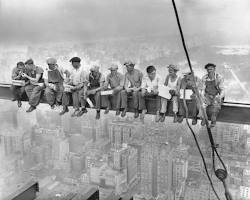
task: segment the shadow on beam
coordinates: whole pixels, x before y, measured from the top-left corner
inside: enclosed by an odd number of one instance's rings
[[[244,104],[229,102],[225,102],[218,116],[217,121],[230,123],[245,124],[249,124],[250,126],[250,104]],[[10,88],[10,84],[0,84],[0,99],[2,99],[11,100],[12,96],[12,95],[9,88]],[[156,112],[156,108],[155,99],[151,98],[147,98],[146,102],[147,110],[148,108],[148,113],[146,114],[153,114],[153,116]],[[133,112],[131,100],[129,98],[128,105],[129,109],[128,110],[129,112]],[[190,101],[187,101],[187,103],[189,111],[193,109],[190,103]],[[173,112],[169,112],[168,111],[167,116],[173,116]],[[41,103],[46,103],[46,101],[44,97],[43,97],[41,101]],[[208,106],[208,117],[210,117],[210,109]],[[27,101],[27,97],[25,96],[24,95],[23,100],[23,101]],[[172,106],[170,102],[169,109],[167,110],[172,110],[171,108]]]

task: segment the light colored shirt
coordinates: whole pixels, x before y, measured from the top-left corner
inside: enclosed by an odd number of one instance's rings
[[[173,81],[171,81],[171,79],[169,75],[166,76],[168,77],[166,77],[164,85],[167,86],[171,89],[177,91],[179,87],[181,82],[181,78],[177,75],[176,79]]]
[[[119,86],[122,88],[124,87],[124,75],[123,75],[120,73],[118,71],[116,75],[112,75],[111,73],[107,75],[105,83],[105,87],[106,87],[110,86],[111,88],[112,89],[113,89]]]
[[[87,83],[88,81],[88,73],[85,71],[84,70],[82,66],[81,66],[77,69],[73,68],[70,74],[70,83],[71,83],[75,86],[76,86],[83,83]]]
[[[125,75],[125,88],[131,88],[133,87],[140,88],[141,86],[143,76],[142,72],[136,69],[134,69],[132,73],[128,73],[128,71]]]
[[[220,89],[220,93],[221,97],[225,97],[225,92],[224,79],[220,74],[216,73],[214,77],[216,77],[211,79],[208,75],[209,74],[207,74],[202,77],[202,94],[206,93],[205,92],[206,86],[206,81],[211,81],[215,80],[216,87],[218,88],[219,91]]]
[[[153,80],[149,80],[151,79],[147,76],[142,80],[142,83],[141,88],[145,89],[149,92],[151,92],[153,90],[158,88],[159,84],[163,83],[161,81],[161,79],[159,75],[158,77],[157,73],[155,77]]]

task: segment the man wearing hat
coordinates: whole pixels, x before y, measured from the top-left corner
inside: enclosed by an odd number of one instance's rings
[[[87,78],[89,83],[88,88],[86,92],[86,96],[90,98],[90,100],[95,102],[96,114],[96,119],[100,119],[101,101],[101,90],[103,89],[105,80],[104,76],[99,72],[99,66],[95,65],[91,67],[90,72]],[[83,100],[84,102],[84,93],[81,93],[81,97]],[[83,114],[80,110],[80,114],[79,115]]]
[[[205,65],[205,69],[207,70],[207,74],[202,78],[202,94],[201,92],[203,99],[203,106],[206,111],[207,106],[211,106],[211,127],[214,127],[216,124],[216,119],[219,112],[221,108],[221,103],[222,105],[225,96],[224,79],[222,76],[217,73],[216,72],[216,65],[212,63],[209,63]],[[202,121],[202,125],[205,125],[205,121],[203,119]]]
[[[74,57],[70,59],[73,68],[70,74],[69,81],[68,79],[67,84],[71,86],[69,91],[64,90],[62,100],[63,109],[61,113],[60,111],[60,115],[62,115],[69,111],[68,108],[70,101],[70,97],[72,94],[74,112],[73,112],[71,116],[73,117],[77,116],[81,116],[82,113],[86,113],[87,111],[85,105],[86,96],[83,97],[85,98],[81,98],[81,93],[86,94],[88,81],[87,78],[87,74],[84,70],[80,63],[81,59],[78,57]]]
[[[27,85],[28,83],[28,79],[22,77],[22,74],[25,73],[25,64],[22,62],[18,62],[16,66],[12,71],[12,80],[21,80],[26,82]],[[25,92],[25,86],[12,85],[10,89],[12,93],[14,98],[13,97],[12,101],[16,101],[17,100],[18,107],[21,107],[22,103],[21,102],[21,98],[22,96]]]
[[[179,86],[180,88],[181,79],[177,74],[177,73],[179,70],[179,69],[176,65],[170,64],[168,67],[168,71],[169,73],[166,78],[164,84],[164,85],[169,87],[170,88],[169,92],[171,95],[171,100],[173,104],[174,120],[173,122],[176,123],[177,121],[178,103],[178,95],[179,97],[178,90]],[[159,121],[164,122],[165,120],[165,115],[167,111],[168,103],[169,100],[162,97],[161,98],[161,102],[160,117]]]
[[[141,85],[143,76],[142,72],[134,68],[135,64],[133,62],[129,61],[124,63],[124,67],[125,65],[127,69],[127,71],[125,75],[125,81],[124,86],[125,90],[122,90],[121,93],[122,102],[124,102],[124,106],[122,103],[121,107],[123,110],[122,114],[121,115],[123,118],[126,114],[127,110],[127,97],[128,95],[132,96],[133,106],[135,114],[134,113],[134,118],[138,118],[139,116],[139,92],[141,88]]]
[[[199,93],[201,90],[201,81],[196,75],[194,78],[191,72],[187,72],[189,73],[184,73],[184,77],[181,80],[180,89],[192,90],[193,94],[191,96],[191,100],[189,105],[190,105],[192,109],[188,110],[191,112],[192,121],[192,125],[196,125],[197,123],[197,117],[199,114],[201,118],[201,111],[199,102],[198,101],[194,90],[195,84],[198,88]],[[178,117],[178,121],[180,124],[183,120],[186,114],[185,108],[184,107],[184,103],[183,101],[179,101],[179,108]],[[180,93],[180,91],[177,92]]]
[[[64,70],[57,65],[57,60],[54,58],[48,58],[47,61],[48,67],[45,74],[47,76],[45,79],[45,86],[46,84],[45,94],[48,104],[50,105],[52,109],[57,105],[61,104],[64,87],[63,88],[64,74]]]
[[[115,111],[116,109],[116,115],[120,115],[120,112],[121,104],[126,104],[123,102],[121,102],[121,91],[123,90],[124,86],[124,75],[118,72],[118,67],[116,64],[112,64],[110,68],[109,66],[110,73],[108,74],[106,78],[105,85],[104,89],[106,90],[109,88],[114,91],[113,92],[112,95],[109,95],[107,100],[107,96],[103,96],[102,99],[104,99],[107,107],[105,112],[106,114],[108,113],[110,108],[112,107]]]
[[[34,61],[31,59],[30,59],[25,62],[26,68],[26,73],[23,73],[21,77],[29,79],[29,83],[25,88],[26,93],[29,99],[30,108],[25,112],[31,112],[36,109],[36,108],[39,103],[41,98],[42,92],[44,89],[45,88],[44,83],[43,75],[44,71],[42,68],[34,65]]]
[[[140,118],[143,119],[144,119],[145,114],[147,111],[146,105],[145,102],[145,97],[154,97],[156,100],[156,119],[157,123],[159,120],[160,102],[160,98],[158,95],[158,89],[160,82],[161,84],[161,79],[159,75],[156,73],[156,69],[153,65],[146,67],[147,77],[144,78],[142,82],[141,91],[139,94],[139,110],[141,111],[141,115]]]

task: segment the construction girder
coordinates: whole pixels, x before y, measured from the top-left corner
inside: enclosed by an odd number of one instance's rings
[[[249,124],[250,126],[250,104],[245,104],[229,102],[225,102],[222,106],[222,108],[218,116],[217,121],[230,123],[245,124]],[[0,84],[0,99],[2,99],[11,100],[12,96],[10,89],[11,84]],[[153,98],[147,98],[146,101],[146,106],[148,111],[147,114],[155,114],[156,112],[156,100]],[[131,98],[128,101],[128,112],[132,112],[133,111]],[[190,100],[187,100],[188,109],[192,111],[192,105],[190,104]],[[44,95],[41,100],[41,103],[46,103],[46,98],[45,100]],[[22,100],[27,102],[27,97],[28,96],[24,95]],[[172,112],[168,112],[166,116],[172,116],[173,114]],[[208,118],[210,115],[209,106],[208,108]],[[172,110],[171,107],[171,102],[170,105],[170,109],[167,110]]]

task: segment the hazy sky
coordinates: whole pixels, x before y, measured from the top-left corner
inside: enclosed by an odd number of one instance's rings
[[[176,24],[172,7],[171,0],[43,0],[0,0],[0,38],[2,42],[21,42],[28,41],[33,42],[94,39],[96,38],[117,37],[129,37],[141,35],[170,34],[178,34]],[[244,42],[248,41],[250,30],[250,0],[176,0],[177,5],[186,34],[216,34],[224,40],[230,41],[231,43]]]

